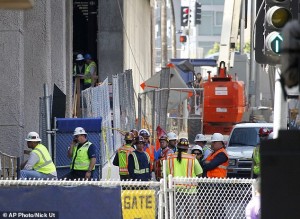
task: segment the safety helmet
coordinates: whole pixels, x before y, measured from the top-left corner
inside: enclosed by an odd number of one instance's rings
[[[124,140],[127,141],[132,141],[134,138],[134,134],[131,132],[127,132],[125,135]]]
[[[90,54],[85,54],[84,58],[87,60],[88,59],[90,59],[91,61],[92,57]]]
[[[178,144],[177,143],[177,148],[184,149],[188,149],[189,147],[189,142],[187,138],[180,138]]]
[[[259,137],[266,137],[270,134],[270,130],[268,128],[264,127],[263,127],[259,129],[259,134],[258,132]]]
[[[214,133],[211,137],[211,142],[216,142],[221,141],[219,142],[224,142],[224,136],[220,133]]]
[[[139,136],[146,137],[150,137],[150,134],[148,130],[146,129],[142,129],[138,132]]]
[[[132,132],[135,138],[136,137],[138,136],[138,130],[137,129],[133,129],[129,132]]]
[[[75,128],[73,136],[74,134],[74,136],[81,135],[87,135],[87,134],[83,128],[82,127],[79,127]]]
[[[159,139],[159,141],[163,140],[168,141],[168,139],[167,135],[162,135]]]
[[[36,132],[29,132],[26,139],[24,140],[31,142],[40,142],[41,140],[38,133]]]
[[[194,150],[198,150],[203,153],[203,151],[202,147],[198,145],[194,145],[191,149],[192,153]]]
[[[82,54],[78,54],[76,60],[76,61],[80,61],[85,59],[84,58]]]
[[[207,142],[207,141],[206,137],[202,134],[197,134],[195,138],[194,142]]]
[[[136,143],[145,143],[144,138],[141,136],[137,136],[135,139]]]
[[[168,140],[178,140],[178,139],[177,135],[173,132],[170,132],[167,134]]]

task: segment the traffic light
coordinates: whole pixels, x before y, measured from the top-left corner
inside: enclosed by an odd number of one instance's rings
[[[264,64],[268,64],[273,65],[280,64],[280,48],[283,41],[284,40],[280,34],[282,29],[288,21],[298,18],[298,0],[257,0],[256,4],[257,8],[257,17],[255,35],[255,58],[257,63]],[[264,7],[259,7],[263,4]]]
[[[187,26],[189,25],[189,21],[191,14],[190,16],[190,11],[189,7],[181,7],[181,26]]]
[[[187,36],[183,35],[181,35],[179,39],[180,42],[183,43],[187,42]]]
[[[197,24],[201,24],[201,3],[196,2],[195,5],[195,25]]]

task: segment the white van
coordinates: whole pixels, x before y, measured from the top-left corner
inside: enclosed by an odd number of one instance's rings
[[[248,178],[252,177],[251,176],[252,156],[254,148],[259,142],[259,137],[258,133],[260,128],[265,127],[269,129],[269,130],[273,130],[273,123],[242,123],[234,126],[228,139],[226,149],[228,153],[229,157],[228,177]]]

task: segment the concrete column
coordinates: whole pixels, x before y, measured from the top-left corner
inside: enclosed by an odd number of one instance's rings
[[[19,147],[24,143],[24,100],[24,40],[23,17],[23,12],[21,11],[0,10],[0,64],[1,68],[0,73],[0,107],[1,111],[0,116],[0,129],[1,137],[0,139],[1,151],[16,156],[21,156],[23,148]]]

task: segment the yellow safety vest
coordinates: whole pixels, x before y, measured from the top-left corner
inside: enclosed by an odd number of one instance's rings
[[[131,154],[133,155],[134,161],[134,174],[140,174],[149,173],[150,169],[149,171],[149,168],[140,169],[138,159],[134,151]],[[146,154],[148,161],[149,165],[150,163],[150,157],[148,153],[144,152]]]
[[[85,71],[85,75],[89,74],[90,73],[90,69],[93,65],[95,68],[95,72],[97,70],[96,67],[96,63],[92,61],[86,68]],[[91,76],[90,78],[85,78],[84,80],[84,84],[91,84],[92,82]]]
[[[118,149],[119,168],[119,174],[122,175],[129,175],[128,168],[128,158],[129,154],[135,150],[130,144],[127,144]]]
[[[37,154],[39,158],[39,162],[34,165],[33,168],[33,169],[37,171],[45,174],[49,174],[55,172],[56,170],[56,168],[47,149],[44,145],[40,144],[39,144],[31,151],[36,154]]]
[[[194,170],[195,155],[188,154],[186,153],[182,153],[182,159],[180,164],[177,160],[178,152],[175,153],[170,155],[167,157],[168,163],[169,173],[174,177],[196,177]]]
[[[70,167],[71,169],[74,162],[74,170],[82,170],[87,171],[89,167],[90,163],[90,159],[88,155],[88,150],[90,146],[92,143],[87,141],[84,145],[82,145],[77,151],[78,143],[74,146],[73,151],[73,156],[72,163]],[[93,169],[94,171],[95,167],[95,165]],[[77,154],[77,156],[75,155]],[[75,157],[76,156],[76,159]]]
[[[255,149],[254,147],[253,156],[253,162],[254,160],[253,170],[254,174],[259,175],[260,173],[260,145],[258,145]]]

